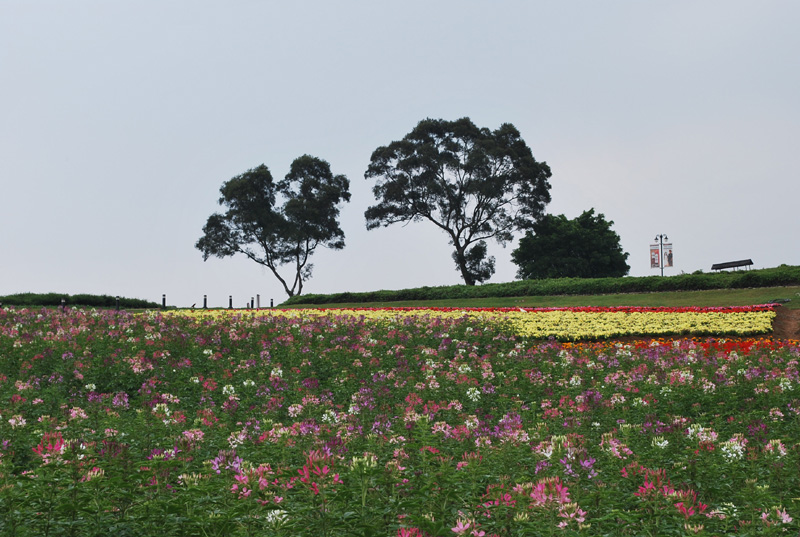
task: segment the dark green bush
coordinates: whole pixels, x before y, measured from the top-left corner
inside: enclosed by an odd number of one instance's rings
[[[0,304],[6,306],[51,307],[62,305],[62,299],[64,305],[72,307],[80,306],[102,308],[111,308],[116,307],[116,297],[105,295],[78,294],[74,295],[54,293],[19,293],[0,297]],[[160,304],[153,302],[139,299],[120,297],[120,308],[130,309],[158,308]]]

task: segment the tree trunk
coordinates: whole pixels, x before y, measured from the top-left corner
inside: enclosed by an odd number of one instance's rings
[[[473,276],[469,271],[466,264],[465,255],[465,247],[461,247],[460,245],[456,245],[456,249],[454,253],[455,260],[462,275],[463,280],[467,286],[474,286],[476,282]]]

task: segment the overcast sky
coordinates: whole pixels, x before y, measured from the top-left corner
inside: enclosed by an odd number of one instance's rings
[[[263,162],[279,180],[295,158],[306,153],[329,161],[333,172],[350,178],[352,198],[340,211],[347,248],[317,253],[306,293],[364,291],[462,283],[444,234],[425,222],[366,231],[363,211],[376,202],[364,174],[373,150],[405,136],[421,119],[470,117],[478,126],[494,129],[507,122],[516,126],[538,160],[552,168],[550,213],[573,218],[591,207],[614,222],[634,276],[659,274],[649,265],[648,248],[656,234],[666,234],[674,246],[675,265],[666,275],[710,269],[712,263],[751,258],[756,268],[800,264],[797,159],[800,146],[800,3],[795,0],[547,1],[377,1],[135,0],[0,0],[0,295],[22,292],[94,293],[135,297],[182,306],[200,303],[206,293],[212,306],[243,305],[252,296],[283,302],[285,294],[270,272],[242,257],[204,260],[194,245],[208,216],[217,210],[221,183]],[[517,240],[505,248],[489,245],[498,270],[490,282],[514,281],[517,267],[509,260]]]

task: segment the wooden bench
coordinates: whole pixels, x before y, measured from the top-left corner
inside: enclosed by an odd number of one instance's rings
[[[719,270],[732,268],[736,269],[739,267],[748,267],[754,265],[751,259],[742,260],[722,263],[713,264],[710,270]]]

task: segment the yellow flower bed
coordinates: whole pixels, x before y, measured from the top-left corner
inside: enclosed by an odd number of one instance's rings
[[[772,321],[775,316],[775,311],[737,312],[730,313],[712,312],[669,312],[657,311],[617,312],[613,311],[599,312],[549,311],[528,315],[521,313],[511,315],[515,333],[528,337],[537,338],[555,337],[559,339],[579,340],[631,336],[696,335],[748,335],[768,333],[772,331]]]
[[[562,340],[603,339],[627,336],[650,336],[683,335],[687,336],[730,335],[744,336],[771,333],[775,310],[764,307],[742,308],[675,308],[591,308],[526,310],[502,308],[494,309],[423,309],[401,308],[359,309],[284,309],[242,310],[198,310],[169,312],[169,314],[203,318],[238,315],[244,319],[259,316],[276,316],[300,320],[317,318],[321,316],[362,318],[372,322],[385,323],[402,322],[407,316],[421,319],[458,319],[467,317],[479,323],[504,324],[514,334],[528,338],[541,339],[552,337]]]

